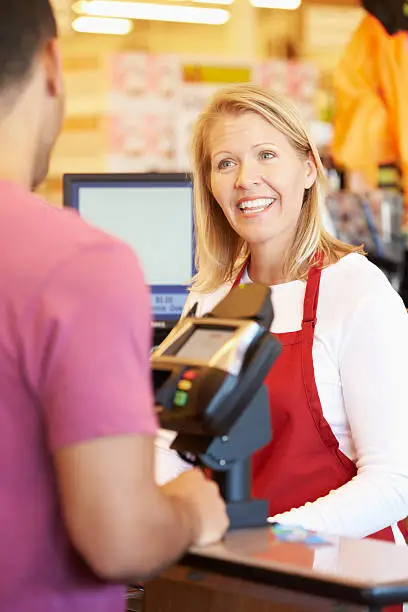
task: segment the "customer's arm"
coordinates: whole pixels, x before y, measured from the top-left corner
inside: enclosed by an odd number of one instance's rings
[[[132,435],[100,439],[73,446],[59,452],[56,457],[57,474],[61,492],[62,505],[69,533],[75,546],[96,573],[103,578],[123,582],[136,579],[143,580],[160,571],[164,566],[177,559],[187,548],[198,540],[201,528],[197,506],[200,502],[206,506],[209,515],[212,511],[206,496],[202,498],[200,490],[207,484],[201,471],[186,474],[187,482],[172,486],[179,491],[184,487],[183,495],[166,494],[166,487],[160,488],[154,484],[154,450],[152,438]],[[215,489],[213,503],[217,503]]]
[[[100,243],[86,247],[59,267],[44,285],[42,294],[30,303],[21,321],[24,342],[23,359],[29,385],[37,395],[43,415],[50,451],[55,459],[57,484],[60,490],[62,511],[73,544],[97,574],[106,579],[122,581],[145,578],[176,558],[193,542],[204,543],[220,538],[227,525],[226,515],[216,487],[205,480],[201,473],[194,471],[166,489],[160,489],[154,483],[153,441],[156,430],[151,383],[149,356],[151,339],[149,296],[133,253],[121,244],[101,239]]]

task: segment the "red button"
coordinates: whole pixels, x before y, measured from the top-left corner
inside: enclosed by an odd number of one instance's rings
[[[198,375],[196,371],[190,370],[186,370],[188,371],[185,371],[182,377],[183,379],[193,381],[197,376]]]

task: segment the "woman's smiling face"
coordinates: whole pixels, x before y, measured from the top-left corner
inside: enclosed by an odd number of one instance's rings
[[[214,125],[210,133],[209,151],[211,160],[210,183],[212,192],[231,226],[239,236],[250,244],[266,242],[284,234],[293,235],[297,224],[302,206],[305,190],[311,187],[316,179],[316,166],[311,158],[302,159],[287,137],[263,118],[254,112],[246,112],[241,114],[221,116]]]

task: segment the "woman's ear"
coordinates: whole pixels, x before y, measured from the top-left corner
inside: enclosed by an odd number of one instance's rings
[[[307,159],[305,162],[305,180],[304,189],[310,189],[313,185],[317,178],[317,169],[315,161],[312,154],[310,152]]]

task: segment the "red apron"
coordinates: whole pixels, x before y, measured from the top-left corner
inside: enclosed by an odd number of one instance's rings
[[[339,448],[338,442],[323,414],[315,379],[312,353],[321,275],[321,266],[312,266],[309,271],[304,301],[302,329],[294,332],[275,334],[282,346],[282,351],[265,380],[269,395],[273,436],[272,441],[253,456],[253,496],[269,500],[269,515],[273,516],[304,505],[328,494],[351,480],[358,473],[355,464]],[[391,526],[369,537],[394,542]],[[239,284],[244,272],[245,266],[233,285]],[[400,527],[404,536],[406,531],[402,521]],[[395,610],[403,609],[398,605]]]

